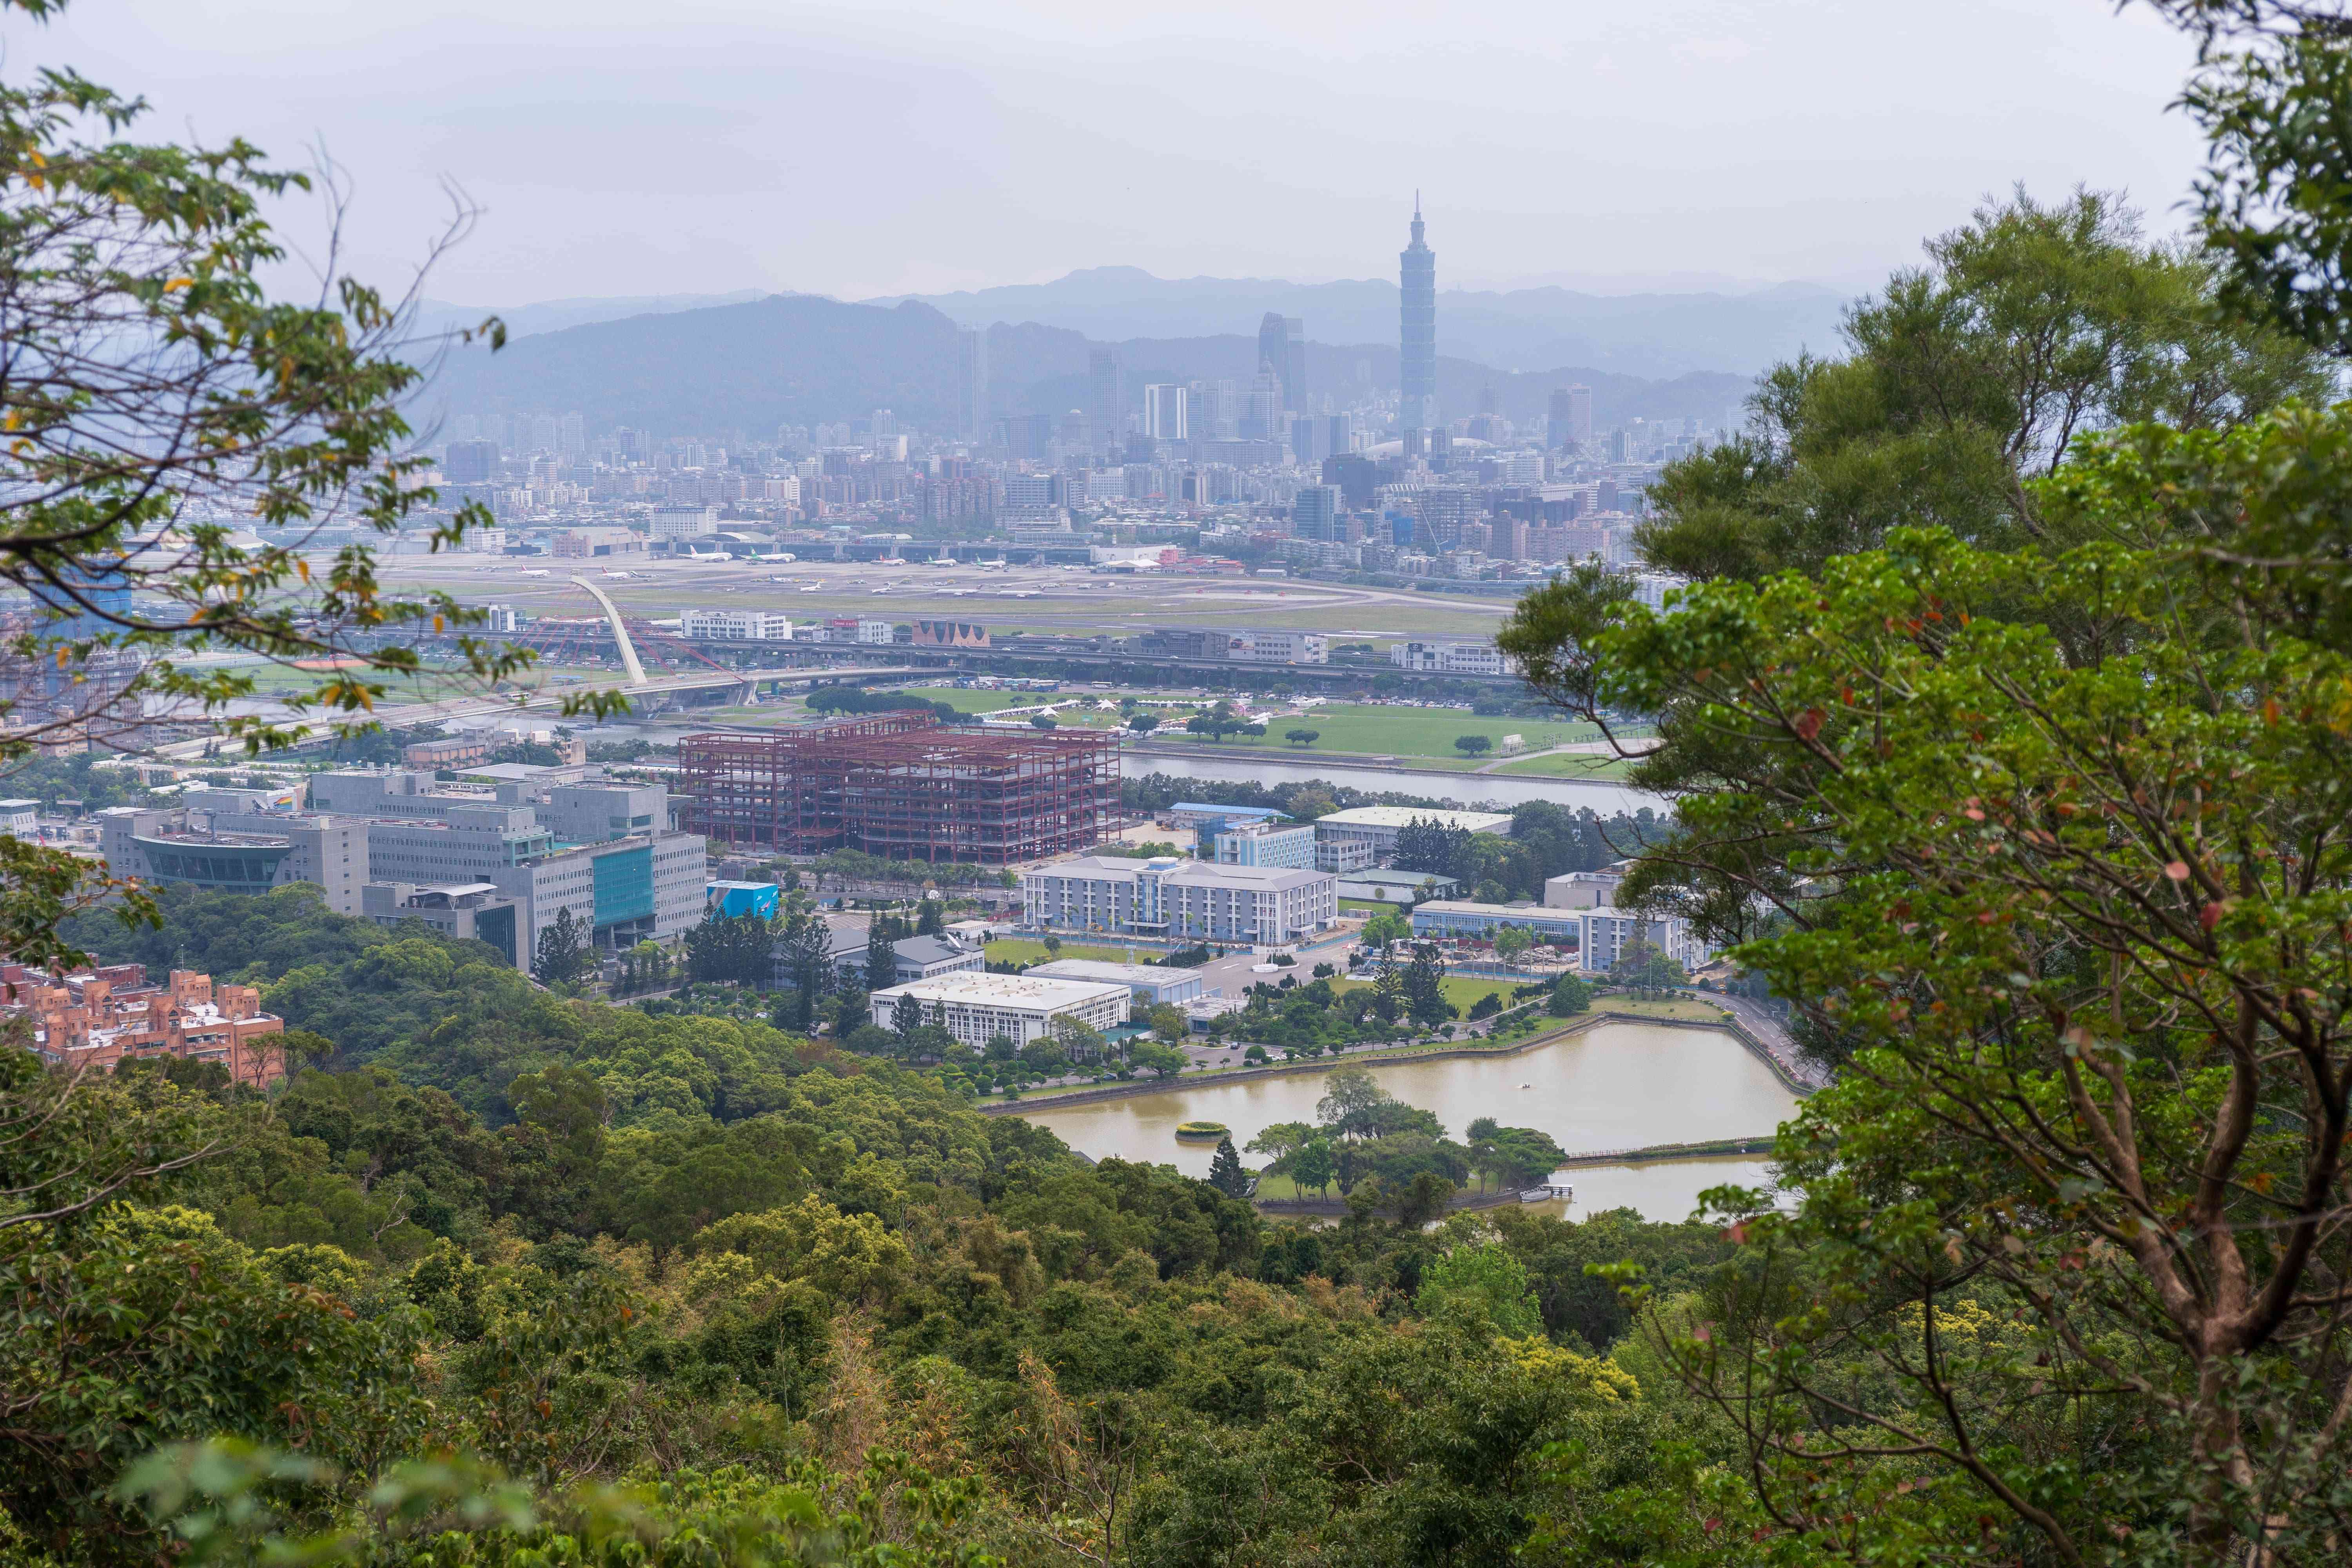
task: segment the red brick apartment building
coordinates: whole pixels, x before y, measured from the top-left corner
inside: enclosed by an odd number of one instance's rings
[[[233,1082],[266,1089],[285,1077],[283,1052],[268,1037],[283,1033],[283,1019],[262,1012],[257,987],[216,983],[205,973],[173,971],[167,986],[149,985],[142,964],[115,965],[54,977],[42,971],[11,963],[0,966],[0,1014],[30,1019],[35,1050],[47,1061],[75,1070],[91,1068],[110,1072],[125,1058],[166,1057],[222,1063]]]

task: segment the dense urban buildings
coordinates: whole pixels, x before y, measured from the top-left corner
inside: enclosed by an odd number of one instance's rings
[[[282,1018],[262,1012],[257,986],[215,983],[208,973],[174,970],[164,986],[148,984],[142,964],[127,963],[52,976],[42,971],[11,963],[0,967],[0,983],[13,1001],[0,1007],[0,1015],[28,1020],[34,1052],[44,1061],[69,1071],[111,1071],[124,1060],[158,1057],[220,1066],[232,1084],[265,1089],[286,1076],[284,1055],[274,1038],[285,1031]]]
[[[474,776],[514,774],[498,783],[451,782],[420,770],[340,770],[313,774],[308,782],[308,810],[273,810],[257,791],[192,792],[184,807],[114,807],[100,814],[101,852],[116,875],[256,895],[298,881],[320,886],[328,909],[391,922],[412,915],[447,931],[488,940],[518,966],[529,966],[541,933],[566,910],[606,949],[679,934],[701,917],[706,877],[702,840],[670,829],[665,787],[608,782],[585,766],[550,768],[504,764],[477,768]]]
[[[1638,535],[1661,465],[1706,447],[1739,420],[1736,406],[1664,417],[1612,415],[1580,379],[1496,381],[1459,418],[1439,405],[1435,261],[1417,194],[1399,268],[1399,359],[1392,377],[1322,357],[1309,384],[1309,318],[1254,309],[1218,341],[1216,363],[1162,358],[1153,339],[1085,343],[1053,376],[1008,386],[1013,323],[958,327],[935,364],[881,367],[910,387],[895,406],[840,408],[811,421],[691,432],[595,426],[575,410],[452,409],[434,481],[445,503],[477,502],[495,514],[497,528],[469,535],[470,547],[510,556],[555,557],[590,579],[665,559],[755,561],[952,560],[1209,576],[1269,574],[1511,595],[1586,560],[1640,573]],[[791,615],[781,586],[771,600],[682,607],[674,635],[691,644],[778,645],[844,640],[831,621]],[[1127,650],[1151,658],[1318,663],[1313,640],[1277,627],[1260,637],[1146,634]],[[1003,644],[985,618],[920,622],[909,633],[880,616],[859,616],[856,640],[972,649]],[[1390,656],[1412,674],[1498,678],[1509,673],[1494,653],[1446,638]],[[561,639],[562,616],[502,604],[492,632]]]

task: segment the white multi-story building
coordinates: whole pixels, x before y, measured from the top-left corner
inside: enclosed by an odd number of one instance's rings
[[[1150,934],[1262,946],[1293,942],[1331,927],[1337,921],[1337,879],[1327,872],[1302,868],[1207,864],[1171,857],[1143,860],[1114,857],[1083,857],[1042,866],[1024,877],[1024,923],[1034,927]]]
[[[1572,911],[1579,927],[1577,968],[1598,975],[1612,970],[1627,946],[1639,942],[1648,942],[1688,971],[1696,971],[1713,959],[1716,950],[1696,933],[1688,919],[1677,916],[1646,916],[1605,906]]]
[[[1103,1032],[1128,1022],[1132,991],[1123,984],[983,973],[960,972],[870,993],[873,1023],[889,1028],[898,999],[911,995],[920,1005],[926,1025],[937,1018],[958,1042],[977,1049],[1000,1034],[1021,1045],[1051,1034],[1055,1018],[1066,1016]]]
[[[792,639],[792,619],[783,614],[749,609],[689,609],[680,612],[681,635],[688,640],[761,640],[788,641]]]
[[[1400,832],[1417,820],[1447,828],[1508,837],[1513,820],[1508,814],[1418,807],[1375,806],[1352,808],[1326,815],[1313,824],[1317,837],[1318,866],[1331,871],[1351,870],[1389,861],[1395,856]]]
[[[671,540],[709,535],[718,531],[717,510],[710,507],[665,508],[655,510],[652,516],[650,531],[652,539]]]
[[[1143,433],[1156,440],[1175,442],[1189,439],[1187,387],[1180,384],[1148,384],[1144,389]]]
[[[1250,630],[1222,634],[1226,658],[1239,661],[1297,664],[1328,664],[1328,636],[1301,631]]]
[[[1506,658],[1492,641],[1430,641],[1413,640],[1394,644],[1390,651],[1392,664],[1415,672],[1473,675],[1501,675],[1515,671],[1515,662]]]
[[[1633,574],[1634,600],[1654,611],[1664,611],[1665,597],[1668,594],[1689,586],[1689,579],[1675,574],[1643,572]]]
[[[1312,868],[1316,861],[1316,837],[1311,825],[1278,826],[1268,821],[1236,823],[1213,836],[1213,858],[1218,865],[1292,868]]]

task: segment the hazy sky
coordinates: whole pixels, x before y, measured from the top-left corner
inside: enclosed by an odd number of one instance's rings
[[[1046,280],[1076,268],[1125,263],[1165,276],[1392,277],[1414,187],[1422,189],[1444,287],[1547,280],[1608,287],[1680,277],[1866,284],[2015,180],[2051,195],[2077,182],[2128,190],[2168,229],[2199,153],[2190,128],[2166,110],[2189,51],[2137,5],[2118,16],[2108,0],[1522,0],[1465,5],[1207,0],[1122,7],[1066,0],[884,0],[855,6],[589,0],[75,0],[67,20],[44,30],[8,15],[6,72],[59,60],[156,105],[155,132],[246,137],[289,160],[323,142],[353,184],[348,249],[362,271],[388,283],[414,268],[447,210],[441,182],[455,181],[483,211],[470,239],[436,266],[430,292],[462,303],[510,304],[575,296],[793,289],[854,297]]]

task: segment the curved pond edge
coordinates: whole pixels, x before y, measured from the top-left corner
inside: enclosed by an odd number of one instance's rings
[[[1505,1046],[1454,1045],[1398,1054],[1269,1064],[1197,1076],[1124,1082],[974,1105],[984,1115],[1013,1115],[1184,1089],[1192,1086],[1214,1086],[1300,1074],[1327,1074],[1341,1066],[1358,1065],[1369,1068],[1462,1058],[1507,1058],[1578,1035],[1605,1024],[1621,1023],[1659,1026],[1673,1028],[1715,1030],[1730,1034],[1771,1071],[1777,1081],[1801,1100],[1814,1092],[1813,1087],[1795,1078],[1766,1046],[1734,1018],[1719,1022],[1661,1017],[1649,1015],[1595,1010],[1567,1021],[1563,1026]]]

